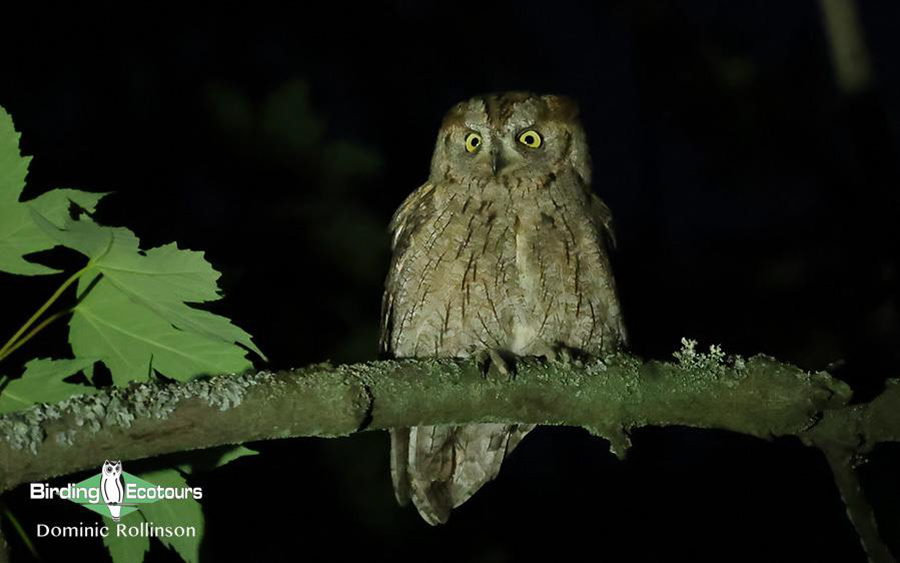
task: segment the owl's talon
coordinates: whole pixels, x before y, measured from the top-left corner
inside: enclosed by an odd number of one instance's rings
[[[579,350],[560,344],[548,345],[542,349],[535,351],[535,356],[542,357],[549,362],[559,362],[565,364],[571,364],[577,362],[580,358],[582,354]]]
[[[491,349],[479,352],[477,361],[483,378],[487,380],[500,381],[511,381],[515,379],[515,373],[514,364],[506,359],[498,350]]]
[[[570,364],[575,363],[578,359],[579,355],[579,351],[568,347],[563,345],[559,345],[556,350],[556,360],[565,364]]]

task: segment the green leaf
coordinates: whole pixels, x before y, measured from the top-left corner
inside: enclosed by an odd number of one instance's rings
[[[247,348],[264,357],[246,332],[235,326],[226,318],[190,307],[188,303],[210,302],[220,298],[217,282],[219,275],[203,257],[203,253],[178,249],[174,243],[141,252],[137,237],[128,229],[101,226],[88,219],[70,220],[60,229],[34,212],[33,219],[47,234],[65,246],[76,250],[90,258],[89,267],[78,283],[79,300],[70,319],[69,341],[76,356],[100,358],[110,370],[115,385],[126,385],[130,380],[148,380],[152,369],[174,379],[185,380],[199,375],[241,372],[253,366],[246,356]]]
[[[30,157],[21,157],[18,144],[20,135],[15,130],[10,115],[0,108],[0,271],[23,275],[39,275],[57,273],[57,270],[25,260],[24,255],[53,248],[57,243],[33,222],[31,214],[32,209],[56,226],[61,226],[69,216],[69,207],[72,202],[91,213],[105,193],[91,193],[69,189],[52,190],[26,202],[18,201],[24,188]]]
[[[18,143],[20,135],[15,129],[10,115],[0,107],[0,203],[4,207],[17,201],[24,185],[30,158],[21,156]]]
[[[221,467],[241,457],[248,456],[258,455],[257,451],[251,449],[241,445],[242,446],[237,446],[224,451],[215,465],[215,467]]]
[[[115,531],[111,529],[109,534],[102,539],[108,549],[113,563],[142,563],[145,555],[149,550],[149,537],[141,536],[119,536]]]
[[[56,402],[77,394],[94,393],[98,389],[88,386],[64,382],[63,379],[81,371],[90,371],[97,358],[84,358],[58,360],[47,358],[35,359],[28,362],[24,373],[20,378],[10,381],[0,395],[0,414],[21,410],[38,402]]]
[[[214,469],[225,465],[238,458],[246,456],[256,455],[259,453],[242,445],[240,446],[228,446],[216,447],[194,452],[188,452],[188,461],[177,465],[178,469],[188,474],[192,474],[203,471],[210,471]]]
[[[167,526],[193,526],[196,530],[196,537],[158,537],[163,544],[174,549],[187,563],[193,563],[198,560],[200,543],[202,539],[204,528],[204,521],[201,505],[195,499],[191,498],[187,500],[163,500],[151,504],[141,505],[140,510],[143,517],[154,525]],[[150,482],[163,487],[176,487],[180,488],[188,486],[183,476],[177,470],[168,468],[140,474],[140,477]]]

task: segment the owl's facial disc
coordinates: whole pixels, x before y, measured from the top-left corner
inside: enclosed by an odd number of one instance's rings
[[[476,97],[456,105],[445,116],[432,159],[432,174],[434,180],[450,177],[457,181],[499,179],[523,180],[543,178],[572,167],[582,179],[589,179],[589,159],[574,104],[566,99],[558,96],[541,96],[520,92],[507,92]]]
[[[496,177],[502,176],[527,164],[512,142],[513,135],[508,132],[500,132],[494,131],[484,123],[472,124],[462,132],[455,135],[459,140],[451,144],[448,137],[448,145],[452,146],[458,143],[463,146],[452,149],[462,160],[461,166],[469,170],[478,169],[484,174]]]
[[[529,129],[524,132],[518,132],[514,130],[507,131],[491,136],[491,171],[495,177],[512,175],[522,171],[532,174],[537,171],[536,166],[540,167],[547,156],[542,145],[543,139],[535,129]]]

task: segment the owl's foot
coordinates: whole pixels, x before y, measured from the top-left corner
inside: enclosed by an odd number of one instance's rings
[[[582,351],[562,344],[556,344],[552,345],[545,345],[538,349],[534,350],[534,355],[542,357],[551,362],[560,362],[564,364],[570,364],[581,360],[584,355]]]
[[[486,380],[501,381],[503,382],[515,380],[515,367],[513,362],[503,356],[499,350],[493,349],[480,351],[476,357],[482,375]]]

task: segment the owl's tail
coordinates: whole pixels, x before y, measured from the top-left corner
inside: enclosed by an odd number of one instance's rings
[[[397,501],[404,506],[411,499],[422,517],[430,524],[435,525],[446,522],[452,509],[466,501],[483,485],[496,477],[504,459],[535,425],[486,424],[455,426],[449,425],[423,426],[391,430],[391,470]]]

